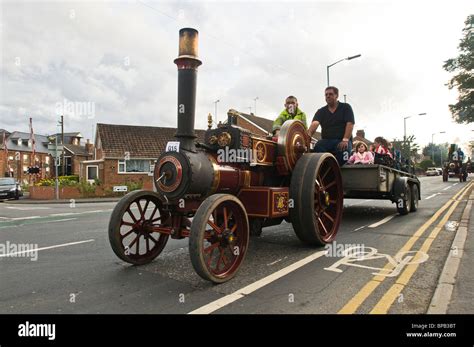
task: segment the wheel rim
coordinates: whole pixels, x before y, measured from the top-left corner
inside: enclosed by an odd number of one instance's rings
[[[338,230],[340,220],[342,211],[342,192],[339,185],[340,178],[338,174],[339,167],[337,162],[334,160],[327,160],[327,159],[322,162],[317,174],[315,182],[314,197],[314,215],[317,221],[319,235],[324,242],[330,242],[335,236]]]
[[[123,213],[119,224],[120,228],[118,235],[120,240],[120,244],[126,257],[133,261],[138,263],[147,262],[156,257],[163,249],[168,239],[168,235],[158,233],[153,231],[153,227],[165,225],[169,218],[169,214],[162,211],[161,202],[152,196],[146,195],[134,199],[126,208]]]
[[[231,201],[226,201],[221,203],[208,215],[207,219],[206,228],[203,234],[202,247],[203,260],[209,272],[214,276],[220,278],[224,278],[232,275],[239,267],[245,254],[248,241],[248,233],[244,214],[240,206]]]

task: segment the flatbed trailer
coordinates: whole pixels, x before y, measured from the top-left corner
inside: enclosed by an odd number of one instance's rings
[[[412,174],[379,164],[371,164],[367,165],[345,165],[341,167],[343,186],[344,198],[359,199],[378,199],[389,200],[396,204],[397,211],[402,215],[406,215],[410,212],[415,212],[418,207],[418,203],[421,198],[421,191],[420,182],[416,175]]]

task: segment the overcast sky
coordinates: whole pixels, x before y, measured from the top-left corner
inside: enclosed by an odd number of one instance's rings
[[[340,100],[345,93],[356,115],[356,129],[364,129],[369,140],[381,135],[390,139],[403,137],[403,117],[425,112],[426,116],[413,117],[407,120],[407,134],[414,134],[421,145],[430,143],[432,133],[447,132],[435,135],[435,142],[456,142],[466,145],[474,136],[474,125],[458,125],[453,122],[447,105],[455,102],[458,94],[444,86],[451,76],[442,69],[443,61],[458,55],[457,49],[467,15],[474,13],[474,1],[308,1],[304,2],[276,1],[133,1],[111,2],[89,1],[2,1],[1,9],[1,64],[0,129],[28,131],[28,117],[33,117],[35,132],[43,134],[55,133],[58,114],[65,113],[65,131],[79,131],[87,138],[91,138],[93,126],[96,122],[176,127],[177,72],[173,60],[178,55],[178,30],[190,26],[200,31],[199,55],[204,64],[199,68],[196,128],[206,128],[208,112],[214,113],[214,101],[218,99],[218,118],[223,121],[229,108],[254,112],[254,98],[258,97],[256,114],[273,120],[281,111],[285,97],[291,94],[298,97],[300,106],[310,120],[317,109],[323,106],[327,65],[350,55],[361,54],[361,58],[339,63],[330,69],[331,83],[340,89]]]

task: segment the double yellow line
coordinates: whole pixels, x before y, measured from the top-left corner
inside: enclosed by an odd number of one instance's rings
[[[472,186],[472,181],[452,197],[426,222],[421,226],[398,252],[409,252],[415,243],[424,233],[441,215],[445,210],[449,208],[448,212],[444,216],[437,225],[424,242],[420,251],[427,253],[430,248],[432,243],[440,232],[459,203]],[[417,269],[420,264],[409,264],[406,268],[390,288],[378,302],[369,313],[387,313],[393,303],[407,284]],[[379,285],[387,278],[383,276],[376,275],[354,296],[350,299],[342,309],[337,313],[344,314],[355,313],[357,310]],[[395,267],[389,263],[383,269],[389,271]],[[416,262],[420,255],[418,252],[412,261]]]

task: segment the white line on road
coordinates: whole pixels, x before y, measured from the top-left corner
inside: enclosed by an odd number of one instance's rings
[[[398,214],[394,214],[389,216],[388,216],[378,222],[372,224],[367,227],[369,228],[375,228],[381,225],[386,223],[395,217]]]
[[[442,194],[440,193],[436,193],[434,194],[433,194],[425,198],[425,200],[427,200],[432,198],[436,196]]]
[[[71,216],[87,214],[94,213],[108,212],[114,210],[112,209],[108,209],[104,210],[97,210],[89,211],[77,212],[61,213],[53,214],[42,216],[19,217],[15,218],[5,218],[6,222],[10,221],[25,220],[41,218],[45,218],[63,216]],[[0,217],[3,218],[5,217]]]
[[[361,200],[363,201],[359,201],[354,203],[346,203],[345,205],[349,206],[353,206],[365,203],[365,202],[369,202],[373,200]]]
[[[449,189],[455,185],[451,185],[449,186],[448,186],[442,189],[443,191]]]
[[[56,248],[63,247],[80,244],[96,241],[94,239],[90,239],[88,240],[80,241],[63,244],[50,246],[40,248],[32,249],[25,251],[16,252],[5,254],[0,254],[0,257],[6,257],[15,255],[19,254],[35,252],[38,251],[43,250]]]
[[[16,210],[26,211],[33,210],[43,210],[50,209],[50,207],[22,207],[6,206],[6,208]]]
[[[190,314],[209,314],[255,291],[305,265],[325,255],[328,251],[319,251],[278,271],[239,290],[231,294],[225,296],[199,308],[188,313]]]
[[[48,221],[48,223],[58,222],[69,221],[73,220],[77,220],[77,218],[68,218],[64,219],[60,219],[56,220]]]
[[[352,231],[353,232],[355,232],[364,228],[368,226],[367,225],[363,225],[363,226],[357,228]]]
[[[30,216],[28,217],[21,217],[13,218],[9,218],[9,220],[25,220],[34,219],[41,218],[41,216]]]

